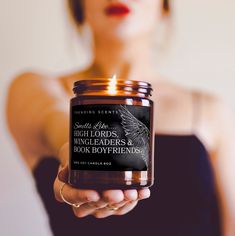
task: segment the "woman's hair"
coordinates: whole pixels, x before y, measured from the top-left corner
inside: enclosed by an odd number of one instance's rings
[[[169,15],[171,10],[170,5],[170,4],[169,0],[163,0],[163,13],[167,15]]]
[[[84,21],[84,14],[82,5],[82,1],[80,0],[68,0],[68,7],[73,20],[74,20],[77,25],[82,25]],[[163,8],[163,14],[165,15],[169,15],[171,10],[170,4],[169,0],[163,0],[162,6]]]

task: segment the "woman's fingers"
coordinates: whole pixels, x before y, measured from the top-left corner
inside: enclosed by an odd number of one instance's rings
[[[112,211],[108,210],[106,207],[110,205],[112,205],[112,207],[120,207],[126,204],[124,193],[122,190],[105,190],[107,191],[103,191],[102,196],[102,200],[106,203],[103,208],[98,209],[94,209],[96,210],[91,213],[97,218],[106,217],[113,214]]]
[[[118,204],[112,205],[108,205],[110,206],[100,209],[96,210],[93,214],[96,218],[105,218],[112,215],[123,215],[129,212],[130,211],[137,205],[138,201],[139,200],[134,200],[136,201],[124,201]],[[119,208],[117,209],[115,211],[115,208]]]
[[[68,183],[69,174],[69,170],[68,165],[63,168],[60,168],[58,172],[58,177],[59,181],[66,183]]]
[[[62,193],[65,200],[71,203],[79,204],[79,205],[87,202],[91,202],[98,201],[100,197],[97,191],[93,190],[85,190],[77,189],[72,187],[67,184],[65,184],[63,188],[63,189]],[[54,188],[55,196],[58,201],[62,202],[64,201],[61,196],[60,191],[61,188],[63,183],[58,180],[54,182]]]
[[[83,204],[78,208],[73,207],[74,214],[78,217],[80,218],[83,217],[93,214],[97,209],[106,207],[108,204],[107,202],[100,200],[97,202],[91,202],[90,204],[90,202]]]
[[[123,191],[124,195],[124,199],[128,201],[132,201],[137,200],[138,196],[138,193],[136,189],[131,189],[129,190],[125,190]]]
[[[95,202],[90,202],[82,205],[78,208],[73,208],[74,212],[77,217],[84,217],[91,214],[96,214],[94,213],[99,212],[98,216],[99,215],[106,216],[113,215],[112,211],[108,210],[109,209],[105,207],[111,206],[110,205],[115,208],[119,208],[125,205],[128,201],[137,199],[138,194],[136,190],[127,190],[124,192],[121,190],[107,190],[102,193],[102,197],[99,201]]]
[[[103,199],[109,203],[113,204],[118,203],[124,200],[124,194],[122,190],[105,190],[107,191],[103,191],[102,196]]]
[[[125,191],[119,190],[107,190],[102,193],[102,197],[94,190],[81,190],[73,188],[66,184],[63,189],[63,195],[66,200],[72,203],[76,203],[82,206],[78,208],[73,207],[74,214],[79,218],[84,217],[89,215],[93,215],[97,218],[104,218],[113,215],[123,215],[127,213],[133,209],[136,205],[139,200],[148,198],[150,196],[150,192],[148,188],[139,190],[123,190]],[[60,194],[58,197],[60,201],[64,201],[62,200]],[[111,208],[119,208],[118,210],[114,210]],[[59,180],[60,186],[62,184]]]
[[[124,200],[120,202],[114,202],[112,199],[112,205],[110,201],[108,200],[103,198],[96,202],[90,202],[83,204],[78,208],[73,208],[73,210],[76,216],[80,218],[80,217],[84,217],[89,215],[91,214],[95,215],[97,212],[98,214],[106,217],[113,214],[111,210],[108,210],[107,206],[112,206],[112,208],[118,207],[119,208],[125,205],[127,202],[128,201]],[[112,191],[112,192],[115,191],[117,190],[109,190]],[[110,193],[112,194],[114,193]],[[110,197],[112,197],[111,195]]]
[[[69,171],[68,164],[68,159],[69,153],[68,142],[61,148],[59,155],[61,165],[59,166],[58,175],[54,183],[54,190],[56,199],[61,202],[65,202],[64,201],[61,196],[60,192],[62,185],[63,187],[62,192],[64,199],[72,204],[72,203],[80,205],[78,208],[72,207],[75,215],[80,218],[89,215],[93,215],[98,218],[102,218],[107,217],[111,215],[122,215],[127,213],[135,207],[139,200],[145,199],[150,197],[150,191],[147,187],[140,190],[131,189],[129,190],[108,190],[104,191],[99,195],[98,191],[93,190],[85,189],[87,190],[74,188],[67,184]],[[116,211],[115,208],[119,208]]]
[[[87,204],[89,206],[83,206],[86,207],[87,209],[92,208],[94,210],[106,207],[108,204],[108,202],[101,198],[99,201],[95,202],[91,202]]]
[[[84,217],[91,214],[98,218],[103,218],[114,214],[115,212],[111,209],[114,208],[120,208],[122,207],[129,202],[137,200],[138,196],[138,194],[136,190],[123,190],[125,191],[117,190],[107,190],[102,193],[103,198],[102,198],[98,201],[93,203],[89,203],[81,205],[79,208],[75,208],[73,209],[76,216],[80,217]]]
[[[138,194],[137,190],[133,189],[129,189],[131,190],[126,190],[122,191],[123,195],[122,201],[117,203],[111,202],[111,201],[109,203],[105,208],[99,209],[93,212],[93,215],[97,218],[104,218],[113,215],[122,215],[127,213],[133,209],[136,205],[138,201],[139,194]],[[110,194],[110,196],[111,198],[112,194],[115,194],[115,192],[111,192],[106,191],[106,194]],[[144,190],[144,193],[140,192],[143,197],[143,193],[146,197],[147,195]],[[118,208],[118,210],[114,210],[111,208]],[[110,200],[111,200],[110,198],[109,199]]]
[[[134,200],[136,201],[131,201],[127,203],[122,207],[113,213],[113,215],[122,215],[126,214],[135,208],[138,203],[138,200]]]
[[[69,156],[69,144],[67,141],[60,149],[58,156],[60,161],[60,163],[62,168],[66,166],[67,164],[68,166]]]
[[[145,188],[138,190],[138,198],[139,200],[143,200],[149,198],[150,197],[150,193],[151,193],[149,188]]]
[[[96,210],[103,208],[105,208],[109,203],[107,199],[101,198],[101,199],[95,202],[89,202],[85,204],[83,204],[78,208],[73,208],[73,210],[76,216],[80,218],[80,217],[84,217],[91,214],[95,213]]]
[[[104,218],[115,214],[115,208],[120,208],[126,205],[127,203],[127,201],[123,200],[125,201],[123,201],[119,203],[113,204],[109,204],[105,207],[100,209],[95,210],[93,213],[93,215],[97,218]]]
[[[69,160],[69,143],[65,143],[60,150],[59,154],[58,157],[59,155],[60,165],[58,171],[58,176],[59,180],[66,183],[68,182],[69,172],[68,164]]]

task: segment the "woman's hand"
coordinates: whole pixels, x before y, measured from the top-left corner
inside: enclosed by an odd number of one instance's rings
[[[138,191],[134,189],[126,190],[109,190],[103,191],[100,195],[97,191],[88,189],[87,190],[74,188],[67,184],[63,188],[63,195],[66,200],[72,203],[80,204],[80,207],[72,207],[74,214],[79,218],[91,215],[95,216],[97,218],[103,218],[107,217],[111,215],[123,215],[127,213],[133,209],[137,204],[139,200],[142,200],[150,197],[150,191],[148,188],[144,188]],[[54,188],[55,198],[60,202],[64,202],[61,196],[60,191],[63,184],[67,182],[68,178],[68,171],[69,149],[69,145],[67,142],[61,149],[59,153],[59,157],[61,161],[57,176],[54,183]],[[118,208],[117,210],[113,210],[112,208]]]

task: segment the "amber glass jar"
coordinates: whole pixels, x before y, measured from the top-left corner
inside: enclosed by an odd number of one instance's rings
[[[154,182],[153,157],[154,151],[153,102],[150,98],[152,91],[151,84],[146,82],[111,78],[112,79],[92,79],[80,80],[74,83],[74,89],[75,97],[71,99],[70,118],[70,154],[69,185],[80,188],[105,189],[122,188],[120,189],[150,187]]]

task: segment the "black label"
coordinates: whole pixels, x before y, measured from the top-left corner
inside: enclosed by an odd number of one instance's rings
[[[72,170],[99,170],[122,171],[143,171],[148,169],[150,154],[150,107],[134,105],[121,105],[99,104],[95,104],[91,105],[77,105],[71,107],[71,119],[70,142],[70,156],[71,154],[70,164]]]

